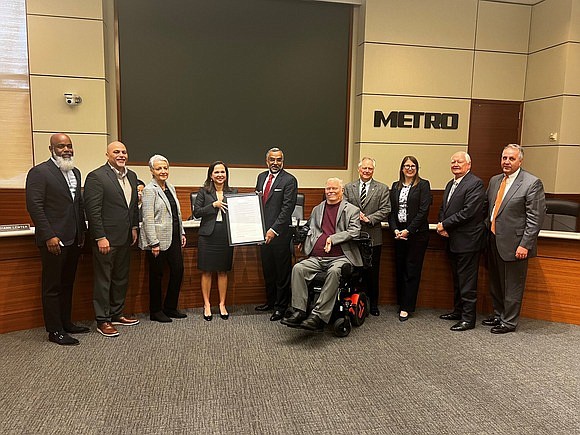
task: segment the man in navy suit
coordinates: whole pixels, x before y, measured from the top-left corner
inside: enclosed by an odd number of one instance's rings
[[[453,312],[439,316],[445,320],[459,320],[450,329],[454,331],[463,331],[475,328],[477,292],[478,270],[480,254],[485,240],[484,208],[485,202],[485,190],[482,180],[470,172],[471,166],[471,157],[465,152],[456,152],[451,159],[451,168],[454,178],[447,184],[439,213],[437,232],[448,239],[448,254],[450,259],[454,286],[454,308]]]
[[[275,310],[269,320],[274,321],[281,320],[290,301],[291,255],[290,247],[291,239],[291,233],[290,229],[292,213],[296,204],[298,189],[297,179],[283,169],[284,157],[282,150],[278,148],[272,148],[266,152],[266,162],[268,170],[258,175],[255,191],[262,195],[266,233],[265,242],[261,248],[261,257],[263,273],[266,289],[267,302],[255,308],[259,311]]]
[[[46,329],[49,334],[49,340],[60,345],[78,345],[79,341],[67,334],[89,332],[89,328],[75,325],[71,322],[72,295],[80,249],[84,242],[85,223],[81,193],[81,176],[79,170],[74,167],[74,154],[72,141],[68,135],[60,133],[51,136],[49,148],[51,155],[50,159],[32,168],[28,173],[26,181],[26,200],[27,208],[35,227],[35,239],[40,250],[42,265],[42,299],[44,320]]]

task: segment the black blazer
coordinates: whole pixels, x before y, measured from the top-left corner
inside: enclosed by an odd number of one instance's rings
[[[205,188],[201,188],[196,197],[193,214],[197,218],[202,218],[198,232],[199,235],[208,236],[212,234],[214,230],[217,216],[218,214],[218,209],[213,207],[212,203],[218,199],[216,192],[207,192]],[[238,193],[237,189],[231,187],[229,192],[224,192],[224,194],[234,194]],[[226,216],[222,215],[225,223]],[[227,203],[227,200],[223,201]]]
[[[46,241],[57,236],[65,246],[72,245],[78,235],[78,242],[82,242],[86,227],[83,208],[83,201],[81,191],[81,176],[78,169],[74,167],[73,172],[77,182],[74,201],[73,199],[68,184],[60,170],[53,161],[51,159],[34,167],[28,172],[26,183],[26,205],[35,227],[35,237],[37,246],[45,246]]]
[[[395,181],[392,186],[390,192],[391,212],[388,218],[390,228],[393,232],[396,228],[400,230],[406,229],[412,234],[429,230],[428,218],[430,206],[432,203],[432,197],[430,189],[430,185],[429,180],[421,179],[417,185],[410,188],[407,200],[407,224],[398,223],[399,201],[400,190],[397,186],[399,181]]]
[[[476,176],[472,172],[468,172],[461,181],[448,202],[447,199],[454,179],[450,180],[446,186],[441,207],[439,213],[438,221],[442,223],[443,227],[449,235],[449,248],[451,252],[458,253],[475,252],[483,248],[486,227],[484,222],[485,218],[484,206],[486,201],[485,190],[482,180]]]
[[[283,236],[290,235],[291,216],[295,206],[298,190],[298,183],[294,176],[282,169],[276,177],[271,187],[270,193],[264,206],[264,215],[265,231],[271,228],[281,237],[275,237],[271,243],[275,243],[279,240],[283,240]],[[258,175],[255,192],[262,193],[263,186],[270,171],[265,171]]]
[[[129,206],[127,206],[123,190],[120,185],[116,174],[107,162],[106,164],[94,170],[87,175],[84,191],[85,209],[89,225],[90,236],[94,240],[106,237],[111,246],[122,246],[132,242],[132,228],[139,227],[139,217],[137,183],[137,177],[135,173],[127,168],[127,179],[131,186],[132,193]]]

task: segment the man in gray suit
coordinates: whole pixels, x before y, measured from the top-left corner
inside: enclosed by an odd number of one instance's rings
[[[115,325],[131,326],[138,324],[139,320],[123,315],[125,300],[129,277],[130,257],[130,246],[136,243],[139,218],[137,183],[137,175],[126,167],[128,156],[127,149],[123,143],[116,141],[108,145],[106,154],[107,162],[102,166],[89,173],[86,180],[84,192],[86,215],[89,222],[89,231],[93,242],[93,256],[94,278],[93,299],[98,332],[107,337],[114,337],[120,335]]]
[[[389,191],[388,186],[373,179],[374,172],[376,164],[375,160],[369,157],[363,157],[358,164],[359,179],[346,185],[344,193],[345,199],[352,204],[358,206],[360,210],[361,231],[369,234],[372,241],[372,268],[364,270],[363,277],[370,304],[370,315],[379,316],[380,312],[378,308],[379,292],[379,282],[380,262],[382,246],[382,233],[381,222],[387,221],[388,215],[391,209]]]
[[[336,301],[342,265],[349,263],[359,267],[363,265],[358,247],[352,239],[358,237],[360,232],[360,220],[359,209],[343,199],[343,182],[337,178],[329,178],[326,183],[325,192],[326,200],[314,208],[305,228],[308,232],[304,245],[304,252],[310,256],[293,267],[291,281],[293,314],[280,322],[285,325],[320,332],[329,321]],[[327,272],[326,278],[317,301],[310,315],[306,316],[308,296],[308,283],[320,272]]]
[[[537,246],[537,238],[545,216],[546,210],[544,189],[541,180],[521,168],[524,156],[523,148],[516,144],[508,144],[503,150],[501,158],[502,173],[491,178],[487,192],[489,210],[487,222],[489,231],[489,259],[490,289],[494,310],[494,315],[483,321],[483,325],[492,326],[491,333],[502,334],[515,331],[519,318],[525,285],[529,258],[536,256]]]

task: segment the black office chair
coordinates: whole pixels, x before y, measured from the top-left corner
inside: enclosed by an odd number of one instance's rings
[[[191,192],[190,195],[191,213],[192,213],[188,220],[192,220],[199,221],[202,219],[200,218],[196,218],[193,216],[195,203],[198,192]]]
[[[578,221],[580,217],[580,203],[565,200],[550,198],[546,200],[546,205],[547,211],[542,228],[544,230],[548,230],[570,232],[576,232],[578,227]]]
[[[294,210],[291,216],[295,218],[299,221],[304,220],[304,208],[305,198],[304,194],[300,193],[297,194],[297,199],[296,204]]]

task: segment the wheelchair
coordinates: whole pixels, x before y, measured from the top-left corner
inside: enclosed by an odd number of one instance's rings
[[[349,263],[343,265],[341,269],[341,276],[336,301],[329,324],[332,326],[333,332],[337,337],[345,337],[349,335],[353,327],[358,327],[362,325],[369,314],[369,305],[368,298],[365,292],[362,271],[372,266],[372,241],[369,234],[365,232],[361,232],[358,238],[354,239],[359,248],[363,262],[363,267],[356,267]],[[320,272],[309,283],[308,313],[312,310],[319,296],[326,277],[326,272]],[[296,230],[295,244],[302,243],[305,235],[300,233],[301,228]]]

